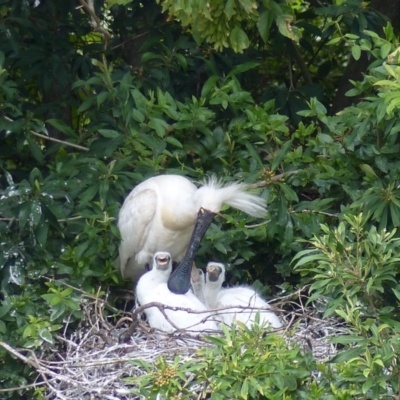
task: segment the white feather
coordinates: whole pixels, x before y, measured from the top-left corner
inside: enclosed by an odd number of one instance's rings
[[[119,249],[119,265],[122,275],[136,280],[144,273],[146,264],[151,264],[153,254],[158,251],[166,251],[170,253],[174,261],[181,261],[186,251],[196,222],[198,210],[203,208],[217,214],[225,203],[255,217],[262,217],[266,215],[265,200],[258,196],[246,192],[246,186],[239,183],[231,183],[224,186],[217,178],[211,177],[204,186],[198,188],[187,178],[177,175],[162,175],[147,179],[135,187],[127,197],[121,208],[118,219],[118,225],[121,235],[121,241]]]

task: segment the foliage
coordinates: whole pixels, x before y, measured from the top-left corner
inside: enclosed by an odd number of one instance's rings
[[[137,387],[134,392],[150,399],[161,398],[199,398],[193,387],[204,387],[201,398],[222,399],[236,398],[249,399],[377,399],[395,395],[398,391],[400,324],[398,320],[400,293],[396,277],[400,271],[400,260],[396,255],[400,240],[394,237],[395,231],[378,233],[373,225],[369,230],[365,229],[366,220],[360,215],[346,215],[336,228],[331,229],[323,225],[324,236],[312,238],[309,242],[310,248],[299,252],[295,258],[297,262],[295,268],[312,279],[310,302],[323,298],[327,299],[326,314],[335,313],[346,322],[350,332],[332,338],[331,342],[338,346],[339,352],[327,364],[314,361],[311,353],[303,353],[297,345],[289,346],[280,334],[266,333],[264,328],[256,325],[250,330],[244,326],[223,329],[223,337],[207,337],[212,346],[198,350],[194,358],[177,357],[171,363],[161,356],[154,365],[138,360],[133,360],[134,364],[143,368],[147,373],[137,378],[126,378]],[[397,298],[397,305],[392,307],[393,297]]]
[[[259,399],[266,398],[271,399],[292,398],[290,394],[301,393],[305,384],[310,378],[310,356],[302,356],[298,347],[289,349],[284,339],[276,334],[267,334],[262,326],[256,325],[251,330],[243,325],[241,329],[237,331],[236,326],[229,328],[223,327],[224,335],[220,337],[208,337],[207,341],[213,346],[200,349],[194,358],[186,358],[176,357],[173,363],[169,363],[161,356],[156,364],[152,365],[140,360],[133,360],[132,362],[145,369],[148,374],[135,378],[126,379],[136,385],[138,393],[150,399],[154,399],[160,395],[164,398],[198,398],[198,394],[192,391],[194,387],[199,386],[204,388],[203,399],[209,389],[212,395],[208,398],[217,400],[234,398],[247,399]],[[188,380],[189,373],[192,379]]]
[[[351,328],[351,334],[338,336],[331,341],[342,346],[343,350],[330,361],[331,371],[323,367],[328,374],[324,379],[328,379],[335,394],[339,393],[356,398],[384,398],[398,392],[399,388],[398,373],[398,357],[400,332],[399,313],[400,292],[397,278],[400,272],[400,259],[397,255],[400,239],[395,237],[396,230],[389,232],[384,231],[378,232],[374,226],[367,230],[365,218],[360,214],[356,216],[347,214],[337,228],[329,229],[326,225],[322,226],[324,233],[322,237],[314,237],[309,242],[310,248],[300,252],[295,256],[296,263],[295,268],[305,275],[309,275],[312,279],[310,302],[322,296],[328,300],[325,315],[335,313],[346,321]]]
[[[45,350],[55,344],[55,335],[68,320],[71,328],[81,317],[81,293],[109,292],[112,304],[120,287],[130,287],[113,267],[120,237],[115,223],[122,200],[135,184],[156,173],[180,173],[198,182],[213,173],[227,180],[239,179],[251,184],[268,201],[269,221],[245,220],[240,213],[224,209],[209,231],[198,256],[199,265],[213,258],[228,263],[229,282],[254,282],[269,295],[277,292],[277,285],[287,290],[312,278],[315,290],[332,298],[328,312],[340,311],[357,322],[355,295],[362,300],[369,293],[374,309],[365,302],[369,314],[392,321],[397,315],[396,307],[399,289],[391,279],[397,275],[395,262],[382,268],[384,256],[381,248],[389,249],[397,243],[398,233],[392,230],[400,224],[399,163],[399,93],[398,40],[386,18],[358,0],[336,2],[252,1],[248,0],[163,2],[117,1],[97,2],[93,12],[101,25],[85,7],[77,8],[74,0],[49,2],[3,1],[0,6],[0,138],[0,340],[14,346]],[[355,287],[310,269],[306,278],[293,271],[292,256],[305,250],[314,236],[324,249],[341,240],[352,246],[362,246],[363,256],[357,262],[364,263],[368,251],[375,251],[368,272],[355,262],[360,282]],[[348,96],[359,96],[360,101],[331,117],[328,110],[348,58],[370,58],[370,67],[361,82],[354,82]],[[32,377],[29,368],[18,364],[2,349],[1,388],[25,385]],[[349,230],[343,221],[335,231],[332,227],[346,215],[349,224],[361,210],[364,214],[362,237],[338,234]],[[380,320],[375,329],[371,323],[365,328],[372,336],[388,335],[395,349],[394,324]],[[347,289],[350,309],[338,308],[346,299],[340,295],[341,284]],[[359,359],[342,370],[355,374]],[[378,364],[370,366],[375,380],[379,382]],[[338,260],[345,266],[343,257],[350,256],[344,248]],[[283,363],[298,356],[289,352]],[[325,288],[319,279],[330,279]]]
[[[344,221],[340,222],[337,228],[331,229],[325,224],[320,225],[324,235],[317,237],[313,237],[310,241],[311,248],[299,252],[293,259],[300,259],[294,267],[303,275],[311,275],[314,282],[309,289],[313,292],[309,302],[324,295],[329,299],[325,313],[326,316],[338,310],[344,310],[347,305],[356,305],[361,312],[374,318],[396,312],[392,317],[398,318],[397,310],[391,306],[393,298],[388,297],[388,292],[392,295],[400,294],[396,277],[400,272],[400,259],[397,255],[400,244],[400,239],[395,237],[396,229],[389,232],[384,231],[378,232],[374,225],[367,232],[364,226],[366,222],[361,213],[357,216],[344,215]]]

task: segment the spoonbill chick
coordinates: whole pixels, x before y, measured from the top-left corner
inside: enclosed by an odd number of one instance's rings
[[[223,264],[214,262],[209,262],[206,268],[206,279],[204,293],[206,305],[211,309],[230,307],[234,308],[219,311],[218,314],[222,322],[229,326],[236,321],[240,321],[250,327],[255,323],[257,312],[259,312],[259,319],[260,325],[268,324],[274,328],[281,328],[282,324],[276,314],[271,311],[265,311],[265,308],[270,308],[269,304],[260,297],[258,293],[251,288],[242,286],[230,288],[221,288],[222,284],[225,280],[225,268]],[[250,307],[247,311],[244,307]],[[236,309],[235,306],[242,306]]]
[[[123,277],[132,278],[135,282],[144,273],[146,264],[151,264],[154,253],[158,251],[165,251],[171,254],[172,260],[180,263],[169,278],[168,286],[172,292],[179,294],[185,294],[190,289],[190,273],[193,261],[202,239],[214,217],[221,209],[224,203],[255,217],[262,217],[266,215],[265,201],[260,197],[246,192],[246,185],[236,182],[223,186],[215,177],[210,179],[202,186],[198,188],[187,178],[177,175],[161,175],[147,179],[135,187],[126,198],[119,213],[118,224],[121,235],[118,264]]]
[[[168,289],[167,282],[172,270],[172,259],[170,254],[166,252],[157,252],[154,256],[152,269],[141,277],[137,283],[136,292],[137,300],[140,305],[145,305],[153,302],[157,302],[170,307],[180,307],[190,309],[196,311],[207,311],[206,306],[190,291],[183,295],[178,295],[172,292]],[[217,323],[210,319],[210,313],[199,313],[197,314],[186,311],[178,310],[164,309],[164,312],[172,324],[167,320],[158,307],[151,307],[144,310],[150,326],[166,332],[172,332],[178,329],[185,329],[191,332],[203,332],[206,330],[217,330]]]

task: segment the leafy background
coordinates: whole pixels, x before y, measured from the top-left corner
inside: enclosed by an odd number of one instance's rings
[[[80,322],[82,293],[109,296],[110,305],[124,309],[123,289],[132,290],[114,268],[119,238],[116,219],[121,202],[135,184],[157,173],[180,173],[198,182],[213,173],[228,180],[244,180],[268,201],[268,221],[253,220],[227,208],[211,227],[198,255],[199,264],[213,258],[229,264],[228,283],[251,283],[268,297],[311,282],[311,299],[323,295],[329,298],[327,314],[335,313],[354,327],[361,359],[342,355],[339,373],[356,375],[372,357],[370,373],[350,390],[338,377],[335,396],[379,396],[390,377],[394,393],[397,389],[398,303],[400,298],[397,228],[400,224],[399,147],[400,66],[398,37],[400,2],[345,0],[311,1],[293,0],[135,1],[2,1],[0,5],[0,277],[1,283],[0,342],[39,351],[55,345],[57,333],[68,323]],[[35,375],[1,347],[0,388],[16,387],[30,383]],[[1,392],[4,398],[18,398],[24,390]]]

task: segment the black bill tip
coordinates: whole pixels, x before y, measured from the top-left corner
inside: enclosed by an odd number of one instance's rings
[[[191,237],[187,251],[181,262],[171,275],[168,281],[168,287],[170,291],[176,294],[186,294],[190,288],[191,270],[194,259],[200,245],[200,243],[213,219],[216,214],[201,207],[198,212],[196,224]]]

